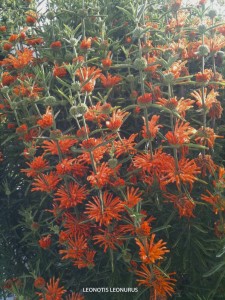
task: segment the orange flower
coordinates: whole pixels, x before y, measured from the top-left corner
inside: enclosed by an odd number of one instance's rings
[[[27,162],[27,164],[29,167],[29,169],[21,169],[21,172],[25,172],[28,177],[34,177],[45,170],[49,167],[49,163],[43,158],[43,155],[33,158],[35,159],[30,163]]]
[[[34,282],[34,287],[38,289],[43,289],[46,283],[44,278],[42,277],[37,277]]]
[[[84,296],[78,293],[72,293],[70,296],[66,296],[66,300],[85,300]]]
[[[185,158],[181,158],[178,162],[178,170],[174,159],[170,160],[170,161],[164,168],[165,173],[167,173],[164,178],[163,180],[168,184],[169,183],[173,183],[175,182],[178,188],[180,188],[179,187],[181,183],[186,184],[190,184],[191,189],[193,184],[197,179],[196,175],[200,173],[200,169],[196,164],[194,159],[190,160]]]
[[[86,209],[85,213],[87,214],[89,219],[94,219],[97,223],[98,221],[100,226],[104,225],[107,226],[111,223],[113,219],[120,220],[121,218],[120,214],[124,209],[124,205],[121,201],[119,197],[112,198],[114,196],[107,191],[106,191],[99,197],[93,197],[91,198],[95,201],[91,202],[89,201],[87,205],[86,204]]]
[[[111,74],[107,73],[107,74],[105,77],[102,73],[100,77],[103,87],[107,88],[111,88],[120,82],[121,82],[122,78],[119,76],[112,76]]]
[[[140,188],[136,188],[136,189],[133,187],[129,188],[128,186],[127,191],[127,196],[125,204],[127,206],[130,208],[134,207],[135,206],[142,200],[141,198],[142,192],[138,189]]]
[[[57,174],[53,173],[55,172],[51,172],[48,174],[41,174],[37,176],[32,184],[33,188],[32,187],[31,191],[38,191],[45,192],[49,193],[55,190],[56,187],[60,181],[60,179]]]
[[[174,287],[176,280],[169,277],[170,276],[174,274],[175,273],[172,273],[168,274],[168,277],[158,269],[154,267],[154,268],[150,270],[145,264],[141,264],[141,270],[139,270],[135,271],[135,274],[139,277],[141,278],[137,280],[137,281],[139,285],[143,285],[152,288],[155,296],[155,299],[157,299],[157,296],[167,296],[167,295],[171,296],[174,292]]]
[[[2,85],[4,86],[8,86],[13,83],[16,79],[16,77],[11,75],[7,72],[4,72],[2,75]]]
[[[38,18],[36,13],[33,11],[28,11],[26,12],[27,16],[26,19],[26,23],[29,25],[34,25],[32,24],[36,23],[37,19]]]
[[[181,98],[180,100],[177,100],[177,97],[175,97],[168,99],[168,100],[164,98],[159,98],[157,103],[156,104],[163,106],[172,111],[176,111],[177,112],[183,116],[185,116],[185,112],[194,106],[192,105],[195,101],[194,100]]]
[[[138,134],[131,134],[128,139],[126,139],[124,138],[118,141],[115,141],[114,143],[116,158],[120,157],[119,156],[128,154],[131,155],[135,154],[138,151],[133,147],[137,144],[134,141]]]
[[[39,97],[40,93],[43,89],[44,88],[39,87],[35,84],[31,86],[25,86],[23,83],[19,85],[14,87],[13,90],[14,93],[18,96],[22,97],[26,97],[34,99],[37,99]]]
[[[63,216],[63,227],[65,228],[65,232],[67,235],[68,236],[82,236],[86,237],[90,236],[90,231],[91,229],[89,223],[86,221],[88,220],[84,214],[80,217],[78,218],[67,212]]]
[[[212,148],[214,147],[215,139],[218,138],[223,138],[223,136],[220,136],[215,134],[213,129],[209,127],[203,128],[202,126],[201,129],[200,127],[196,133],[196,136],[195,141],[200,144],[203,145],[210,147],[208,148]]]
[[[108,117],[109,112],[110,114],[111,108],[111,104],[107,103],[103,104],[100,102],[99,102],[94,106],[89,107],[87,113],[86,111],[85,116],[84,114],[85,120],[95,122],[99,124],[99,126],[101,126],[101,122],[106,120]]]
[[[204,72],[199,72],[195,75],[196,79],[196,82],[200,82],[207,83],[212,78],[213,74],[212,70],[210,69],[205,69]]]
[[[59,77],[59,78],[63,77],[67,75],[67,71],[65,67],[63,66],[59,66],[56,64],[53,69],[53,76],[55,77]]]
[[[145,105],[151,103],[152,103],[153,97],[151,93],[146,93],[143,95],[138,97],[137,99],[137,103],[141,105]]]
[[[16,34],[12,34],[9,38],[9,42],[14,42],[18,39],[18,35]]]
[[[51,235],[46,235],[48,236],[44,236],[38,241],[41,248],[46,249],[48,249],[50,247],[51,243]]]
[[[209,195],[201,194],[201,198],[202,200],[207,202],[213,205],[213,206],[217,206],[215,205],[219,204],[219,200],[221,199],[221,196],[217,194],[213,195],[209,190],[206,190],[206,193]]]
[[[103,68],[107,68],[105,69],[109,68],[112,64],[112,60],[110,59],[111,53],[111,51],[109,51],[106,58],[101,60]]]
[[[190,137],[196,133],[196,131],[193,127],[189,126],[190,124],[189,122],[183,123],[185,122],[181,122],[178,120],[175,125],[173,133],[172,131],[168,131],[165,136],[169,144],[175,145],[179,145],[181,146],[190,142]]]
[[[209,110],[213,104],[214,103],[219,101],[215,98],[219,95],[219,93],[214,91],[214,89],[210,90],[210,91],[207,95],[207,88],[204,88],[204,93],[203,95],[201,90],[196,90],[191,93],[191,97],[192,96],[195,98],[197,106],[200,107],[202,107],[203,103],[203,98],[204,96],[204,101],[205,105]]]
[[[211,156],[212,155],[205,155],[199,154],[199,155],[196,159],[195,157],[195,161],[198,167],[200,167],[201,171],[202,178],[203,177],[205,177],[207,173],[205,172],[207,172],[213,176],[214,176],[215,172],[217,168],[217,167],[214,162]]]
[[[101,70],[95,67],[84,67],[79,69],[78,69],[75,74],[75,75],[79,77],[79,81],[83,84],[82,85],[81,91],[91,93],[95,87],[96,79],[100,77]]]
[[[16,69],[22,69],[30,64],[33,60],[33,51],[27,48],[26,48],[22,51],[16,51],[17,55],[17,57],[12,56],[14,55],[9,55],[7,59],[6,57],[3,61],[3,65],[11,65]]]
[[[6,32],[7,28],[6,26],[0,26],[0,32]]]
[[[99,229],[100,234],[94,235],[93,240],[95,241],[94,244],[99,244],[100,247],[104,247],[104,252],[106,252],[108,248],[114,250],[116,250],[116,246],[119,245],[121,246],[123,243],[122,236],[120,230],[117,229],[119,228],[114,228],[112,232],[108,229]]]
[[[92,186],[96,186],[99,188],[101,188],[106,185],[109,184],[110,180],[111,177],[115,174],[117,170],[110,168],[106,162],[103,162],[101,165],[96,167],[96,172],[92,172],[90,176],[87,177],[87,179],[91,184]],[[118,170],[118,167],[117,168]]]
[[[12,49],[13,45],[14,44],[10,43],[7,42],[3,44],[3,49],[6,51],[10,51]]]
[[[67,186],[62,185],[57,191],[55,194],[55,196],[54,200],[60,202],[60,208],[65,208],[74,207],[81,203],[85,200],[88,193],[85,187],[85,186],[80,187],[79,185],[74,182],[70,182]]]
[[[186,217],[188,218],[195,217],[193,213],[193,211],[196,205],[195,204],[193,200],[185,194],[183,193],[182,193],[178,195],[168,193],[164,196],[171,202],[174,203],[174,206],[177,210],[178,208],[179,216],[182,217]]]
[[[55,141],[49,140],[45,140],[43,143],[43,144],[42,148],[45,149],[45,153],[51,153],[52,155],[56,155],[60,154],[57,152],[60,150],[62,154],[66,154],[70,153],[70,149],[73,145],[77,143],[77,140],[75,139],[71,139],[66,136],[63,137],[66,139],[62,139],[58,141],[58,143]],[[59,150],[58,148],[59,146]]]
[[[112,116],[109,120],[110,121],[106,121],[106,125],[110,130],[115,131],[119,130],[119,129],[122,125],[123,124],[123,120],[128,114],[128,112],[124,112],[119,109],[118,110],[114,110]]]
[[[44,42],[43,38],[27,38],[26,40],[26,44],[32,46],[40,45],[40,44],[44,43]]]
[[[67,242],[67,249],[63,250],[60,250],[59,253],[63,255],[62,259],[72,259],[74,260],[79,259],[80,256],[87,250],[88,246],[86,238],[83,236],[74,236],[70,238],[69,238]]]
[[[145,124],[142,128],[142,137],[148,139],[154,139],[156,137],[160,127],[164,127],[161,125],[157,125],[158,121],[160,117],[159,115],[153,115],[150,121],[148,121],[148,129],[147,131],[146,125],[145,118],[143,118]]]
[[[91,37],[87,38],[85,37],[81,42],[80,47],[82,50],[86,50],[91,48],[92,38]]]
[[[152,234],[150,240],[149,245],[147,238],[143,238],[142,240],[135,238],[136,243],[140,248],[140,250],[139,255],[142,261],[143,262],[148,264],[151,263],[155,263],[156,260],[163,259],[163,255],[168,252],[170,251],[165,248],[166,243],[161,240],[160,240],[156,243],[154,243],[155,235],[156,234]]]
[[[48,282],[46,288],[44,288],[42,293],[38,293],[36,294],[40,297],[39,300],[62,300],[62,295],[67,291],[63,288],[65,287],[59,287],[59,279],[55,280],[54,276],[53,278],[50,279],[49,284]]]
[[[48,128],[52,126],[54,121],[52,114],[51,108],[49,105],[46,110],[46,112],[42,117],[42,119],[38,120],[37,123],[42,129],[44,129]]]
[[[100,145],[105,141],[100,138],[96,139],[94,138],[90,138],[83,141],[82,140],[81,147],[83,151],[83,155],[82,153],[78,158],[78,161],[81,163],[87,164],[91,164],[91,156],[90,151],[92,151],[92,154],[96,163],[99,163],[103,156],[106,152],[107,151],[107,147],[103,145]]]
[[[51,43],[50,48],[54,49],[61,48],[62,47],[62,43],[59,41],[55,41]]]

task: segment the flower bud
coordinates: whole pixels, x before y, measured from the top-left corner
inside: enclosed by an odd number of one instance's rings
[[[111,169],[114,169],[118,164],[118,160],[114,158],[112,158],[108,160],[108,164]]]
[[[208,12],[208,16],[212,19],[217,16],[217,14],[216,10],[213,9]]]
[[[129,74],[127,77],[127,81],[131,83],[134,82],[135,79],[133,74]]]
[[[174,81],[174,74],[170,72],[170,73],[164,75],[164,79],[163,77],[165,83],[168,84],[172,84]]]
[[[46,16],[49,20],[53,20],[55,16],[55,15],[54,11],[48,11],[48,14],[47,12]]]
[[[145,69],[147,66],[147,61],[146,59],[142,57],[143,58],[136,58],[133,64],[134,68],[140,71]]]
[[[49,106],[51,106],[55,104],[56,102],[56,98],[53,96],[49,96],[45,98],[45,104]]]
[[[201,23],[198,27],[198,31],[200,34],[204,34],[207,30],[207,29],[206,25],[202,24]]]
[[[5,94],[9,91],[9,87],[7,86],[5,86],[1,88],[1,92],[4,94]]]
[[[198,48],[197,53],[198,55],[203,56],[207,56],[210,52],[210,50],[208,46],[206,45],[200,45]]]
[[[72,90],[76,91],[80,91],[80,83],[78,81],[74,81],[76,82],[73,82],[71,86]]]
[[[77,114],[79,114],[83,115],[87,112],[88,108],[86,104],[82,103],[82,104],[77,105],[76,110],[77,108]]]

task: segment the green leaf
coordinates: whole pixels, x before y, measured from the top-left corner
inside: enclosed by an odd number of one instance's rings
[[[225,266],[225,261],[223,261],[221,262],[216,265],[209,271],[202,276],[204,277],[209,277],[211,276],[220,270]]]

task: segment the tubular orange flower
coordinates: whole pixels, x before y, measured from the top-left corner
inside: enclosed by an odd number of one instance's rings
[[[47,235],[47,236],[40,237],[42,238],[38,241],[41,248],[46,249],[48,249],[50,247],[51,243],[51,235]]]
[[[179,145],[181,146],[190,142],[190,138],[196,133],[196,129],[195,129],[192,127],[191,127],[189,122],[183,123],[185,122],[179,122],[181,121],[177,120],[173,132],[169,130],[165,136],[169,144],[175,145]]]
[[[32,184],[33,188],[32,187],[31,191],[40,191],[49,193],[55,190],[56,187],[60,181],[61,180],[55,172],[51,172],[48,174],[41,174],[37,176]]]
[[[108,166],[108,163],[104,162],[101,165],[96,167],[96,172],[92,172],[90,176],[87,177],[87,179],[91,184],[92,186],[96,186],[99,188],[101,188],[106,185],[110,183],[110,178],[115,175],[116,175],[120,167],[120,165],[113,169]]]
[[[78,257],[78,259],[74,262],[74,266],[77,266],[78,268],[79,269],[84,268],[88,268],[90,269],[94,267],[95,265],[94,261],[94,257],[96,253],[96,251],[88,249],[82,254],[82,255]]]
[[[81,143],[81,147],[84,153],[82,154],[78,157],[78,161],[81,163],[87,164],[91,164],[91,156],[90,151],[92,151],[92,154],[96,163],[99,163],[103,156],[107,151],[107,147],[103,145],[102,146],[103,140],[100,138],[96,139],[94,138],[90,138],[86,140],[85,140]]]
[[[94,202],[89,201],[86,205],[86,206],[85,214],[87,214],[89,219],[94,219],[97,223],[98,221],[100,226],[104,225],[107,226],[111,223],[113,219],[119,220],[121,219],[121,215],[120,214],[124,209],[124,205],[121,201],[119,197],[117,197],[113,198],[113,195],[107,191],[102,194],[102,199],[99,198],[101,197],[92,197],[93,201]]]
[[[104,252],[106,252],[108,248],[114,250],[118,249],[116,247],[117,245],[121,245],[123,244],[121,232],[116,228],[113,228],[115,229],[111,232],[110,230],[106,229],[99,229],[100,234],[94,235],[93,239],[95,244],[99,244],[100,247],[104,247]]]
[[[167,198],[170,202],[174,203],[174,206],[177,210],[178,208],[179,216],[182,217],[186,217],[188,218],[195,217],[193,213],[193,211],[196,205],[195,204],[193,200],[185,194],[183,193],[181,193],[178,195],[167,193],[166,195],[165,193],[166,200]]]
[[[164,127],[161,125],[157,124],[160,117],[159,115],[153,115],[150,121],[148,121],[148,125],[149,134],[146,127],[145,117],[144,119],[143,117],[144,123],[145,124],[142,128],[142,137],[148,139],[148,138],[153,139],[156,137],[159,130],[159,128]]]
[[[114,86],[122,81],[122,78],[119,76],[113,76],[110,74],[108,72],[106,76],[102,74],[101,75],[100,77],[102,85],[106,88],[110,88]]]
[[[54,49],[61,48],[62,47],[62,43],[59,41],[55,41],[51,43],[50,48]]]
[[[169,277],[165,277],[167,276],[161,272],[156,268],[155,267],[151,270],[144,264],[141,265],[141,270],[138,270],[134,273],[139,277],[141,278],[137,280],[137,281],[139,285],[143,285],[154,289],[155,300],[157,296],[167,296],[167,295],[171,296],[174,292],[174,288],[176,280]],[[174,274],[175,273],[171,273],[167,275],[170,276]]]
[[[215,139],[218,138],[223,138],[223,136],[220,136],[215,134],[213,129],[209,127],[203,128],[202,126],[201,129],[200,127],[196,133],[196,137],[195,140],[198,144],[209,146],[207,147],[212,148],[214,147]]]
[[[145,105],[151,103],[152,103],[153,97],[151,93],[146,93],[143,95],[138,97],[137,99],[137,103],[141,105]]]
[[[7,42],[3,44],[3,49],[6,51],[10,51],[12,49],[13,45],[14,44],[10,43]],[[3,64],[4,66],[4,62],[3,60]]]
[[[9,38],[9,42],[14,42],[18,39],[18,35],[16,34],[12,34]]]
[[[55,77],[59,77],[59,78],[63,77],[67,75],[67,71],[65,67],[64,66],[60,66],[56,64],[53,69],[53,76]]]
[[[164,98],[159,98],[156,104],[163,106],[172,111],[176,111],[183,116],[185,116],[185,112],[194,106],[192,105],[195,101],[194,100],[181,98],[180,100],[177,100],[177,97],[175,97],[168,99],[168,100]]]
[[[67,296],[66,295],[66,300],[85,300],[84,296],[78,293],[72,293],[71,295]]]
[[[112,65],[112,61],[110,57],[111,55],[111,51],[109,51],[106,58],[101,60],[102,64],[102,65],[104,68],[108,68]]]
[[[70,149],[73,145],[77,143],[77,141],[76,139],[72,139],[67,136],[63,136],[64,139],[59,140],[58,143],[58,145],[56,141],[52,141],[46,140],[44,141],[42,147],[45,151],[45,153],[50,153],[53,155],[57,155],[60,153],[58,152],[60,148],[60,150],[62,154],[66,154],[70,153]],[[58,148],[59,146],[59,149]]]
[[[217,168],[216,164],[213,161],[211,155],[204,155],[204,156],[200,153],[198,157],[194,159],[198,167],[200,167],[201,171],[202,177],[205,177],[207,173],[206,172],[214,176],[215,172]]]
[[[81,91],[84,92],[86,92],[85,91],[89,93],[93,91],[94,87],[95,87],[96,79],[100,77],[101,71],[99,68],[93,67],[84,67],[79,69],[78,69],[75,74],[75,75],[79,77],[79,81],[83,84],[82,87]]]
[[[7,59],[6,57],[3,61],[3,65],[11,65],[16,69],[22,69],[30,64],[33,60],[33,51],[27,48],[26,48],[22,51],[16,51],[17,55],[17,57],[12,56],[14,55],[9,55]]]
[[[29,169],[21,169],[21,172],[25,172],[28,177],[34,177],[39,174],[39,173],[44,171],[49,167],[49,163],[44,159],[43,155],[33,158],[35,159],[30,163],[29,162],[25,163],[29,166]]]
[[[54,121],[52,114],[52,111],[50,106],[48,106],[46,110],[46,112],[42,117],[41,119],[37,121],[37,124],[43,129],[44,129],[48,128],[52,126]]]
[[[190,184],[191,189],[193,184],[197,179],[196,175],[200,173],[200,169],[196,164],[194,159],[190,160],[185,158],[181,158],[178,162],[178,170],[174,159],[170,161],[167,165],[165,169],[166,174],[164,178],[164,179],[168,185],[168,183],[173,183],[175,182],[178,188],[180,188],[179,187],[181,183],[186,184]]]
[[[109,120],[110,121],[106,121],[106,125],[110,130],[115,131],[120,130],[118,129],[122,126],[124,119],[128,114],[128,112],[122,112],[119,108],[118,110],[114,110],[112,116]]]
[[[11,75],[7,72],[4,72],[2,75],[2,85],[4,86],[8,86],[13,83],[16,79],[16,77]]]
[[[63,286],[61,287],[59,287],[59,279],[55,280],[54,276],[53,278],[50,279],[49,283],[47,283],[46,288],[45,287],[42,293],[37,293],[38,297],[39,295],[39,300],[62,300],[63,293],[64,295],[66,291]]]
[[[137,144],[134,141],[138,134],[131,134],[128,139],[126,139],[124,138],[118,141],[115,141],[114,143],[116,158],[118,158],[120,156],[127,154],[132,155],[136,153],[138,151],[133,147]]]
[[[218,203],[221,197],[221,196],[217,194],[213,195],[209,190],[206,190],[206,193],[209,195],[201,194],[201,198],[202,200],[207,202],[213,205],[214,206],[216,206]]]
[[[127,191],[127,198],[125,204],[127,206],[130,208],[134,207],[135,206],[141,201],[141,197],[142,193],[139,189],[140,188],[136,188],[136,189],[133,187],[129,188],[128,186]]]
[[[69,238],[67,242],[67,249],[63,250],[60,250],[59,253],[63,255],[62,259],[79,259],[80,256],[87,250],[88,246],[86,238],[83,236],[74,236],[70,238]]]
[[[77,184],[74,182],[70,182],[68,185],[68,187],[63,185],[59,188],[55,194],[55,196],[54,200],[60,202],[60,208],[68,208],[77,206],[78,204],[83,202],[85,200],[88,193],[85,187],[86,186],[81,187]]]
[[[43,289],[46,283],[44,278],[42,277],[37,277],[34,282],[34,287],[38,289]]]
[[[107,103],[103,104],[100,102],[99,102],[94,106],[89,107],[87,113],[86,111],[85,116],[84,114],[85,120],[95,122],[100,126],[101,126],[101,122],[106,120],[108,118],[108,114],[109,114],[111,109],[111,105]]]
[[[86,37],[81,41],[80,46],[80,47],[82,50],[86,50],[91,48],[92,38],[91,37],[87,38]]]
[[[40,92],[44,89],[40,87],[39,87],[35,84],[31,86],[26,86],[22,83],[23,84],[18,85],[13,88],[13,92],[18,96],[23,97],[27,97],[32,99],[36,99],[39,98]]]
[[[65,232],[67,235],[68,236],[82,236],[86,237],[90,236],[90,225],[85,221],[89,220],[85,217],[84,216],[80,217],[76,217],[71,214],[67,212],[63,216],[63,227],[65,228]]]
[[[140,250],[139,255],[142,261],[143,262],[148,264],[151,263],[155,263],[156,259],[157,260],[163,259],[164,254],[170,251],[165,248],[166,243],[161,240],[154,244],[155,234],[153,234],[152,233],[149,244],[147,238],[144,238],[140,241],[139,239],[135,238],[136,243],[140,248]]]
[[[213,74],[212,70],[210,69],[205,69],[204,72],[199,72],[195,75],[196,79],[196,82],[200,82],[207,83],[212,78]]]

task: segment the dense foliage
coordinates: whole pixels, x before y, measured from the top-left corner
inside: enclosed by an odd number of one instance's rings
[[[48,0],[46,9],[31,0],[3,0],[0,6],[1,66],[0,95],[0,270],[0,285],[3,297],[12,292],[19,299],[68,300],[125,299],[225,299],[225,172],[223,154],[225,125],[223,117],[225,76],[224,63],[225,23],[214,8],[214,1],[200,0],[197,6],[182,7],[181,0],[146,1],[142,0]],[[138,288],[138,292],[104,293],[85,293],[87,287]]]

